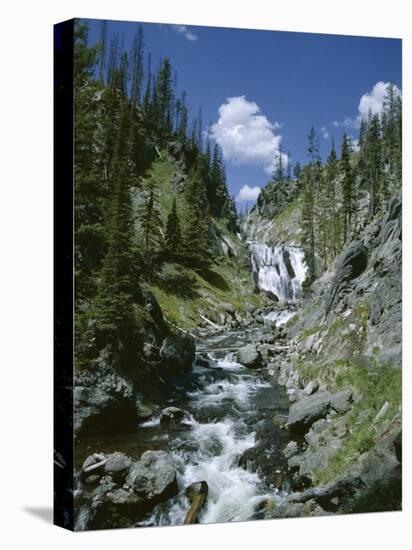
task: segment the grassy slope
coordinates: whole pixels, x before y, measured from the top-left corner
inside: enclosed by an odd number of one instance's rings
[[[247,265],[248,254],[245,245],[226,229],[221,221],[212,220],[219,232],[232,243],[236,257],[230,258],[224,255],[216,258],[210,269],[201,274],[190,268],[176,264],[164,264],[161,271],[151,286],[151,290],[155,295],[162,309],[166,319],[184,329],[193,329],[202,322],[201,313],[214,322],[219,322],[219,313],[225,311],[223,303],[232,304],[242,313],[245,309],[246,304],[260,305],[262,298],[253,293],[253,287]],[[162,157],[155,161],[146,177],[154,177],[159,189],[159,202],[164,224],[171,207],[174,196],[176,197],[178,213],[184,227],[185,213],[187,207],[183,192],[174,182],[186,177],[166,152],[162,151]],[[134,201],[138,202],[138,196]]]

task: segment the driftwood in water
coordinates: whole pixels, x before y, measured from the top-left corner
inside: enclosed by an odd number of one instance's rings
[[[88,473],[93,471],[103,466],[107,463],[108,459],[106,458],[102,460],[89,466],[86,468],[83,469],[84,473]]]
[[[192,524],[197,521],[197,517],[207,497],[208,493],[208,486],[206,481],[201,481],[193,483],[187,487],[185,493],[187,497],[191,502],[191,506],[184,520],[184,524]]]

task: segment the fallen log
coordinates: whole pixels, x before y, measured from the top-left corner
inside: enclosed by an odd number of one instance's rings
[[[185,517],[184,524],[194,524],[197,520],[198,515],[207,497],[208,493],[208,486],[206,481],[201,481],[193,483],[187,487],[185,493],[187,497],[191,503],[191,505]]]
[[[215,328],[220,330],[223,328],[219,325],[218,325],[211,321],[207,318],[201,314],[198,315],[204,320],[204,321],[208,323]]]
[[[97,469],[103,466],[107,463],[108,459],[106,458],[102,460],[89,466],[83,470],[84,473],[88,473]]]

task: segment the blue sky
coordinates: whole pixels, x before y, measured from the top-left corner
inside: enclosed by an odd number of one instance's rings
[[[375,38],[267,31],[142,23],[147,51],[151,53],[154,66],[163,57],[168,56],[177,72],[179,89],[185,89],[194,116],[201,106],[204,125],[212,124],[212,133],[223,149],[227,169],[229,192],[235,197],[246,184],[251,188],[264,186],[269,179],[270,164],[280,147],[286,152],[290,151],[292,161],[306,162],[307,133],[313,125],[319,134],[322,154],[327,155],[333,136],[338,143],[343,132],[357,136],[357,126],[364,110],[378,111],[381,107],[384,84],[392,80],[401,90],[402,45],[399,39]],[[123,35],[126,48],[130,47],[138,22],[109,22],[108,32]],[[89,39],[92,44],[98,40],[100,21],[89,21],[90,29]]]

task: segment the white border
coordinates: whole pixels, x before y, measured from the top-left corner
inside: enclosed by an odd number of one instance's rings
[[[374,548],[407,547],[411,515],[410,494],[405,492],[404,512],[207,526],[95,532],[74,535],[52,526],[26,509],[46,510],[51,507],[52,380],[52,24],[76,16],[84,17],[149,21],[377,36],[400,37],[404,38],[404,126],[405,144],[404,196],[404,281],[411,280],[410,247],[410,152],[411,29],[407,3],[403,0],[381,1],[302,1],[274,2],[259,0],[241,4],[239,0],[210,0],[206,2],[175,0],[128,1],[118,0],[72,0],[68,2],[36,2],[15,0],[2,6],[2,28],[0,33],[1,77],[0,125],[2,139],[0,171],[1,301],[0,392],[1,421],[0,482],[0,538],[6,548],[34,547],[68,549],[75,544],[79,548],[174,548],[179,549],[254,548],[258,545],[270,548],[349,548]],[[411,355],[407,335],[410,331],[410,289],[404,283],[404,358],[405,465],[409,459],[410,405],[412,381],[408,367]],[[410,485],[411,477],[407,469],[404,473],[405,486]]]

